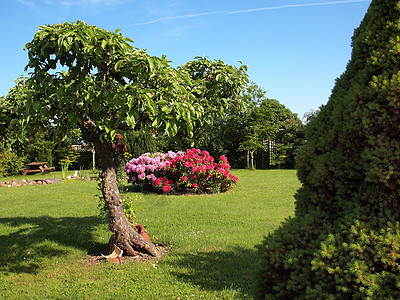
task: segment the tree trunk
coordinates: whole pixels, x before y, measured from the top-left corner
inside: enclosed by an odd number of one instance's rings
[[[254,151],[250,151],[251,157],[251,170],[252,170],[256,169],[254,167]]]
[[[103,197],[110,211],[109,228],[113,233],[115,244],[128,255],[135,255],[141,252],[145,252],[157,257],[161,255],[160,254],[155,245],[140,235],[132,226],[129,222],[123,209],[122,200],[117,185],[117,173],[119,164],[118,153],[114,152],[111,144],[105,141],[101,142],[100,138],[100,134],[95,125],[91,120],[84,123],[84,129],[82,133],[84,139],[87,141],[93,142],[96,152],[102,163],[102,168],[101,181]]]

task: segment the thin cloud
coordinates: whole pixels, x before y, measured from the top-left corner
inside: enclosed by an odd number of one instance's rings
[[[128,1],[124,0],[66,0],[61,2],[61,4],[65,6],[81,6],[85,7],[89,6],[106,5],[106,6],[113,5],[119,5],[124,3]]]
[[[133,0],[64,0],[57,2],[50,0],[33,1],[31,0],[16,0],[20,3],[28,7],[33,8],[37,8],[39,4],[40,5],[44,4],[48,6],[55,6],[70,7],[74,6],[79,7],[102,6],[106,6],[119,5],[132,1]]]
[[[334,1],[315,3],[292,4],[270,7],[266,7],[250,9],[233,11],[216,11],[208,12],[193,14],[188,14],[184,15],[167,17],[163,17],[156,19],[144,22],[127,25],[126,27],[139,26],[157,23],[165,21],[181,19],[187,19],[205,16],[218,15],[222,15],[243,14],[264,11],[282,9],[288,8],[303,7],[320,6],[329,5],[346,4],[351,3],[366,2],[371,0],[347,0],[343,1]]]
[[[17,2],[19,2],[21,4],[31,8],[36,8],[36,6],[34,2],[27,0],[17,0]]]

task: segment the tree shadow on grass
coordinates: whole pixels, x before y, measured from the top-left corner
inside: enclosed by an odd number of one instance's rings
[[[175,271],[171,273],[180,280],[193,284],[204,290],[212,291],[231,290],[235,290],[242,298],[257,298],[257,277],[260,267],[260,255],[256,249],[247,249],[239,247],[235,247],[230,250],[224,251],[187,253],[181,255],[173,264]]]
[[[96,250],[102,249],[107,247],[106,242],[103,244],[95,241],[93,234],[95,228],[104,222],[100,217],[69,217],[55,218],[48,216],[41,216],[39,217],[28,217],[0,218],[0,224],[9,228],[10,233],[6,235],[0,235],[0,272],[23,273],[36,273],[41,267],[42,260],[58,257],[65,257],[71,253],[71,247],[88,253],[92,253]]]

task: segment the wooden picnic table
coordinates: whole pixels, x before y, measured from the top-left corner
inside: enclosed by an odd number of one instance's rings
[[[41,172],[44,174],[46,174],[46,172],[50,173],[56,168],[54,167],[49,167],[47,166],[47,162],[34,162],[27,164],[25,168],[18,171],[23,172],[23,176],[27,175],[29,173],[36,173]]]

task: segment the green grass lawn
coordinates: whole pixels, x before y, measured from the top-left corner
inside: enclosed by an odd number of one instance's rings
[[[300,185],[294,170],[234,170],[233,174],[239,177],[239,182],[230,192],[214,195],[172,196],[123,192],[136,198],[135,208],[139,223],[143,224],[155,242],[168,246],[169,254],[159,259],[142,262],[127,260],[122,265],[105,262],[92,265],[90,253],[106,249],[110,233],[107,228],[107,222],[98,216],[97,181],[74,180],[52,185],[0,188],[0,297],[6,299],[174,299],[251,299],[257,296],[257,273],[259,266],[259,259],[256,247],[267,233],[273,231],[287,217],[294,214],[294,194]],[[26,178],[42,179],[44,175],[38,174]],[[60,177],[58,172],[53,172],[49,177]]]

